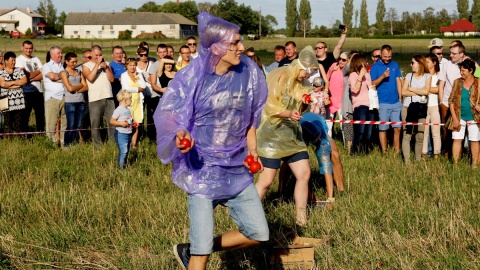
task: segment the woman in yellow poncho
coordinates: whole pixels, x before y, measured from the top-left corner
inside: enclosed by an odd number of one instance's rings
[[[262,121],[257,131],[257,148],[264,170],[260,175],[256,187],[261,199],[273,181],[282,161],[287,162],[297,180],[295,186],[294,194],[296,209],[296,223],[303,226],[306,222],[306,209],[308,193],[308,183],[310,176],[310,167],[308,157],[307,147],[302,137],[302,133],[300,123],[302,106],[305,102],[303,95],[311,92],[311,86],[303,86],[305,80],[319,68],[312,46],[308,46],[300,52],[298,59],[294,60],[290,66],[278,68],[270,72],[267,76],[267,82],[269,90],[267,101],[262,114]]]

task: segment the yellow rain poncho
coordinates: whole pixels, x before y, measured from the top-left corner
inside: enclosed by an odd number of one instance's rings
[[[278,68],[267,74],[268,94],[267,101],[262,114],[262,120],[257,132],[257,149],[260,156],[267,158],[283,158],[308,149],[303,141],[301,127],[298,121],[293,121],[288,118],[281,118],[277,116],[286,110],[296,110],[300,111],[302,104],[302,96],[311,92],[312,86],[303,86],[303,82],[296,80],[301,70],[307,70],[308,74],[313,70],[318,69],[318,63],[314,52],[311,46],[308,46],[299,53],[299,58],[293,61],[291,65]]]

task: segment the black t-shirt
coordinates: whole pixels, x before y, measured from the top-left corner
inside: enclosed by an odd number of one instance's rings
[[[294,59],[298,59],[299,55],[297,54],[295,58],[291,60],[286,57],[280,61],[278,67],[287,66],[291,64],[291,63]]]
[[[336,62],[336,60],[333,54],[334,53],[327,53],[327,57],[323,60],[317,60],[319,64],[322,64],[326,72],[327,72],[332,64]]]

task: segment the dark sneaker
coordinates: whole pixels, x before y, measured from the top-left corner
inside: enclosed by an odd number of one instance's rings
[[[174,246],[173,249],[175,256],[177,260],[180,264],[182,267],[182,269],[186,270],[188,267],[188,265],[190,257],[190,244],[188,243],[182,243]]]

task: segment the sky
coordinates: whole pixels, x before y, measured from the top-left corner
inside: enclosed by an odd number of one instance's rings
[[[109,12],[114,11],[119,12],[126,7],[138,8],[149,0],[68,0],[51,0],[57,10],[57,16],[61,11],[70,12]],[[312,11],[312,27],[323,25],[331,27],[337,19],[342,21],[342,10],[344,1],[340,0],[310,0]],[[430,6],[434,8],[436,12],[444,8],[451,14],[456,10],[456,0],[425,0],[421,1],[417,0],[385,0],[386,9],[395,8],[399,17],[403,11],[416,12],[421,12],[425,9]],[[285,28],[285,0],[235,0],[239,4],[244,4],[249,6],[255,10],[261,10],[263,15],[272,15],[277,18],[278,24],[275,28]],[[40,0],[15,0],[15,6],[23,8],[28,6],[35,10],[38,6]],[[374,23],[376,19],[375,17],[377,0],[367,0],[367,6],[370,23]],[[355,9],[360,9],[361,0],[354,0]],[[196,3],[203,2],[217,3],[217,0],[197,0]],[[0,8],[9,8],[6,4],[7,1],[1,1]],[[156,4],[163,4],[169,1],[160,1],[156,0]],[[352,20],[355,24],[355,15]],[[473,0],[470,0],[470,8]],[[297,0],[298,5],[301,0]]]

